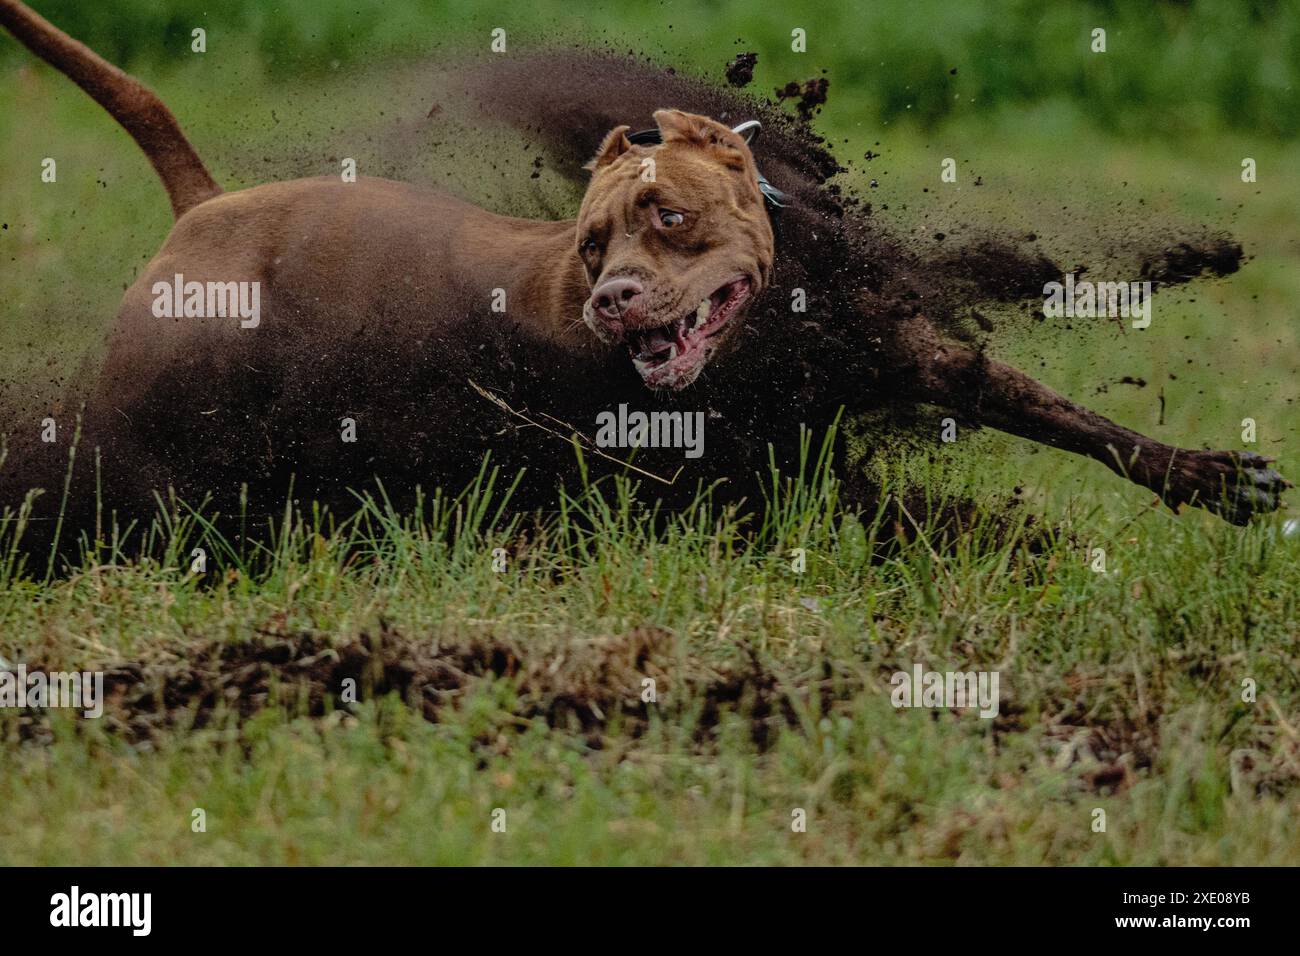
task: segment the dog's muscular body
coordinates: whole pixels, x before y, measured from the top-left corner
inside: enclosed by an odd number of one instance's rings
[[[104,488],[126,483],[144,495],[171,485],[191,499],[215,488],[228,499],[243,481],[287,489],[291,475],[301,496],[339,500],[340,486],[400,473],[426,485],[463,476],[446,458],[473,465],[503,427],[493,408],[469,392],[467,379],[513,369],[516,402],[558,411],[574,423],[589,424],[592,411],[687,389],[713,361],[753,344],[742,342],[745,313],[771,282],[774,240],[749,147],[734,131],[705,117],[666,109],[655,113],[662,145],[632,145],[623,126],[608,133],[588,167],[593,175],[576,221],[540,222],[497,216],[445,194],[385,180],[300,179],[223,195],[167,110],[150,91],[14,0],[0,0],[0,23],[102,104],[138,141],[167,187],[177,221],[166,243],[124,298],[87,414],[91,440],[104,448]],[[768,435],[746,412],[745,389],[789,389],[797,421],[826,422],[840,403],[861,404],[868,372],[890,392],[961,411],[969,419],[1089,456],[1160,494],[1172,506],[1194,501],[1237,523],[1277,507],[1285,481],[1256,454],[1175,449],[1130,431],[1074,404],[1014,369],[942,340],[925,319],[917,316],[849,342],[814,375],[804,368],[782,380],[791,362],[769,363],[771,379],[728,381],[725,361],[697,393],[731,427],[710,444],[716,477],[761,469]],[[155,282],[260,282],[264,320],[251,331],[228,319],[161,318],[153,313]],[[366,394],[368,442],[342,446],[337,423]],[[503,463],[554,465],[571,450],[553,441],[539,462],[538,451]]]
[[[282,341],[284,336],[322,343],[373,339],[375,316],[388,315],[382,334],[414,341],[430,336],[431,321],[453,300],[490,303],[499,288],[512,313],[525,318],[520,331],[576,349],[591,335],[574,322],[590,292],[574,249],[573,224],[500,218],[444,193],[386,180],[361,178],[350,184],[331,177],[275,183],[212,198],[182,216],[161,250],[125,295],[110,343],[101,392],[129,406],[153,388],[153,374],[162,375],[174,361],[208,362],[209,357],[249,352],[267,357],[269,343],[258,337]],[[169,283],[177,273],[187,281],[259,281],[267,320],[254,332],[233,321],[154,317],[155,282]],[[368,242],[360,237],[383,235],[383,243]],[[388,308],[400,298],[401,309]]]

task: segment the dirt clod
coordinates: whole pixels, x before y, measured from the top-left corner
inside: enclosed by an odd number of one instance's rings
[[[795,106],[800,116],[805,120],[810,120],[820,107],[826,103],[829,84],[828,78],[820,77],[807,80],[802,83],[791,81],[774,91],[778,102],[783,102],[787,99],[796,99]]]
[[[738,55],[728,63],[725,69],[725,75],[728,82],[734,87],[741,88],[749,84],[753,78],[753,72],[757,59],[757,53],[751,52],[746,52]]]

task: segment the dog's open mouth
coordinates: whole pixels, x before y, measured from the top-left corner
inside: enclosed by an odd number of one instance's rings
[[[630,332],[626,343],[635,367],[647,385],[680,388],[693,382],[706,360],[706,341],[720,333],[750,294],[750,280],[742,277],[724,284],[689,313],[659,327]]]

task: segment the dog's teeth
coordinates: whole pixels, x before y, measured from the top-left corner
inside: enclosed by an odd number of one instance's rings
[[[671,361],[675,359],[678,355],[678,347],[676,344],[672,344],[669,348],[669,356],[667,361]]]
[[[696,329],[703,325],[707,320],[711,309],[711,299],[705,298],[697,308],[692,329]]]

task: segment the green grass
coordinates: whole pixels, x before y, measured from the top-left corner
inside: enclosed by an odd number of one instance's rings
[[[290,703],[188,729],[183,707],[143,743],[119,708],[99,722],[0,714],[0,863],[715,863],[1300,863],[1300,694],[1297,538],[1279,534],[1284,515],[1241,531],[1198,512],[1174,517],[1097,464],[985,433],[921,459],[888,463],[910,483],[991,501],[1019,484],[1028,503],[1005,530],[993,505],[952,550],[940,547],[931,518],[914,516],[924,535],[875,562],[876,515],[846,516],[822,475],[780,493],[772,524],[756,528],[702,506],[656,534],[613,488],[577,489],[560,516],[489,530],[503,487],[403,522],[375,505],[332,529],[292,515],[263,552],[207,542],[209,570],[190,576],[188,553],[206,532],[192,515],[159,527],[160,558],[142,560],[105,542],[58,579],[0,561],[0,657],[90,668],[132,662],[160,675],[213,645],[245,648],[306,634],[342,648],[362,634],[391,633],[432,655],[508,646],[522,664],[511,676],[470,673],[426,721],[412,704],[368,697],[311,718]],[[1253,258],[1240,275],[1156,302],[1153,325],[1142,336],[1110,326],[997,334],[992,349],[1112,418],[1174,444],[1237,447],[1242,417],[1259,421],[1260,450],[1289,459],[1297,428],[1300,191],[1286,171],[1300,167],[1300,148],[1248,109],[1226,124],[1170,105],[1179,71],[1149,70],[1164,97],[1146,92],[1121,120],[1054,86],[912,118],[890,82],[854,65],[865,45],[844,41],[834,55],[831,104],[818,121],[843,158],[883,153],[847,177],[900,229],[922,235],[982,222],[1038,234],[1053,255],[1084,258],[1134,223],[1227,225]],[[121,294],[170,224],[164,195],[128,138],[65,80],[11,56],[0,89],[0,168],[8,182],[0,212],[0,375],[52,394],[106,329]],[[265,67],[253,28],[220,56],[141,71],[164,96],[225,184],[252,184],[263,169],[323,162],[344,145],[382,162],[385,129],[428,103],[421,67],[400,61],[424,50],[411,19],[380,20],[370,38],[378,62],[350,60],[301,80]],[[918,662],[938,670],[998,670],[1004,707],[998,720],[890,706],[888,675]],[[734,37],[681,33],[672,55],[713,70],[735,51]],[[412,158],[413,175],[491,203],[474,171]],[[667,36],[670,6],[637,23],[601,13],[618,38]],[[759,64],[764,87],[798,73],[773,47]],[[999,77],[1008,62],[977,45],[986,61],[957,74]],[[653,634],[653,654],[632,667],[619,648]],[[774,14],[736,35],[775,37],[786,29]],[[960,183],[939,187],[938,160],[959,158]],[[877,29],[900,59],[921,40]],[[39,184],[39,160],[59,157],[59,186]],[[656,676],[659,704],[639,703],[643,675]],[[1260,183],[1240,183],[1241,157],[1258,159]],[[791,573],[788,549],[808,548],[807,572]],[[1154,52],[1165,59],[1185,38],[1172,29]],[[545,172],[539,186],[564,202],[567,187]],[[496,546],[512,554],[509,574],[491,570]],[[807,833],[791,833],[792,809],[808,811]],[[1108,574],[1089,569],[1094,547],[1105,548]],[[193,809],[207,811],[207,833],[190,831]],[[1257,702],[1240,701],[1244,678],[1258,683]],[[1109,384],[1125,374],[1146,379],[1146,389]],[[493,809],[506,809],[506,833],[490,830]],[[1092,831],[1094,808],[1107,811],[1106,833]],[[454,29],[479,29],[469,13]]]
[[[876,547],[888,533],[876,516],[843,514],[834,482],[817,472],[780,486],[762,528],[701,506],[655,531],[618,488],[584,490],[551,519],[485,530],[504,492],[481,488],[404,521],[372,501],[355,520],[322,537],[317,519],[287,516],[265,549],[240,554],[179,521],[168,559],[135,562],[97,555],[54,584],[4,581],[1,654],[88,670],[135,660],[161,674],[201,648],[318,635],[328,644],[385,631],[446,660],[491,641],[523,662],[514,676],[471,675],[444,699],[431,723],[394,696],[329,705],[323,717],[301,716],[291,690],[243,721],[228,713],[190,731],[193,700],[174,702],[172,719],[138,743],[119,702],[101,722],[0,715],[7,771],[0,779],[0,862],[85,863],[775,863],[1297,863],[1300,846],[1290,821],[1300,778],[1297,537],[1280,537],[1276,521],[1242,531],[1147,511],[1118,522],[1106,502],[1068,510],[1048,537],[980,515],[953,548],[940,551],[935,522],[916,514],[922,534],[881,560]],[[998,670],[1002,713],[992,721],[953,711],[894,710],[887,678],[919,662],[935,670]],[[655,636],[648,654],[630,658],[619,643],[648,628]],[[186,556],[197,542],[221,559],[196,576]],[[745,674],[758,675],[733,702],[718,690]],[[640,704],[643,677],[656,680],[658,702]],[[789,550],[807,548],[807,570],[793,573]],[[1106,548],[1107,574],[1091,570],[1092,548]],[[190,832],[193,809],[206,811],[207,833]],[[794,809],[807,811],[807,833],[790,831]],[[1244,678],[1258,684],[1257,702],[1240,701]],[[505,574],[492,568],[496,547],[511,554]],[[490,830],[495,809],[506,810],[506,833]],[[1090,827],[1097,807],[1108,815],[1104,834]],[[940,468],[932,488],[963,479]]]

